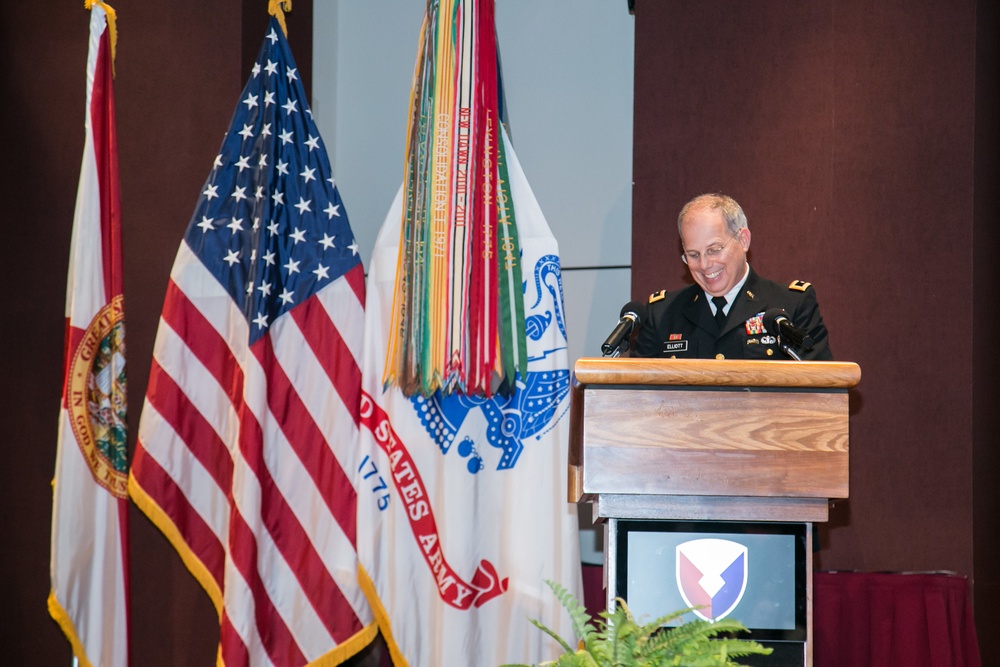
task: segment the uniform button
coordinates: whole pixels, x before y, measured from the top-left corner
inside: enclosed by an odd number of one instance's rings
[[[676,359],[676,355],[671,355],[670,359],[671,358],[672,359]]]
[[[767,349],[766,352],[767,356],[772,356],[773,354],[774,353],[772,349]]]
[[[724,360],[725,358],[724,354],[720,353],[719,353],[714,357],[718,360]]]

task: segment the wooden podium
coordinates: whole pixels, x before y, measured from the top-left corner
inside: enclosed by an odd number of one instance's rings
[[[830,500],[849,497],[848,390],[860,382],[860,368],[855,363],[825,362],[584,358],[577,361],[572,395],[568,490],[570,502],[591,502],[595,521],[607,523],[605,579],[609,608],[615,596],[614,528],[619,519],[707,521],[804,522],[811,542],[811,524],[828,520]],[[812,548],[807,548],[807,637],[812,638]],[[806,664],[811,666],[811,641],[806,640]]]

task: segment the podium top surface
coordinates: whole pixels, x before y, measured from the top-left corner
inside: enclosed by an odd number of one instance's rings
[[[861,372],[858,364],[851,362],[820,361],[716,360],[627,358],[579,358],[574,369],[576,380],[583,385],[711,386],[734,387],[776,387],[849,389],[860,382]]]

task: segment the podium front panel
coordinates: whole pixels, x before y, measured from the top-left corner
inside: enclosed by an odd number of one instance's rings
[[[635,387],[590,385],[585,392],[582,443],[583,492],[590,495],[617,493],[656,495],[825,498],[848,497],[848,399],[847,390],[804,391],[764,388]]]

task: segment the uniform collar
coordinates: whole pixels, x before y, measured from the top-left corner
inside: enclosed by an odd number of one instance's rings
[[[703,290],[698,289],[693,291],[693,296],[684,307],[683,311],[686,318],[697,326],[714,335],[721,337],[730,331],[744,324],[747,319],[755,315],[762,310],[763,303],[756,291],[759,279],[754,271],[747,264],[747,270],[744,278],[734,291],[727,295],[727,301],[732,298],[732,303],[729,307],[729,313],[726,324],[722,331],[718,331],[711,308],[711,302]]]
[[[745,270],[742,279],[728,292],[724,295],[726,302],[725,312],[728,315],[731,311],[736,299],[750,275],[750,267],[748,263],[745,263]],[[714,303],[712,303],[712,295],[706,292],[703,292],[711,311],[714,317],[716,308]]]

